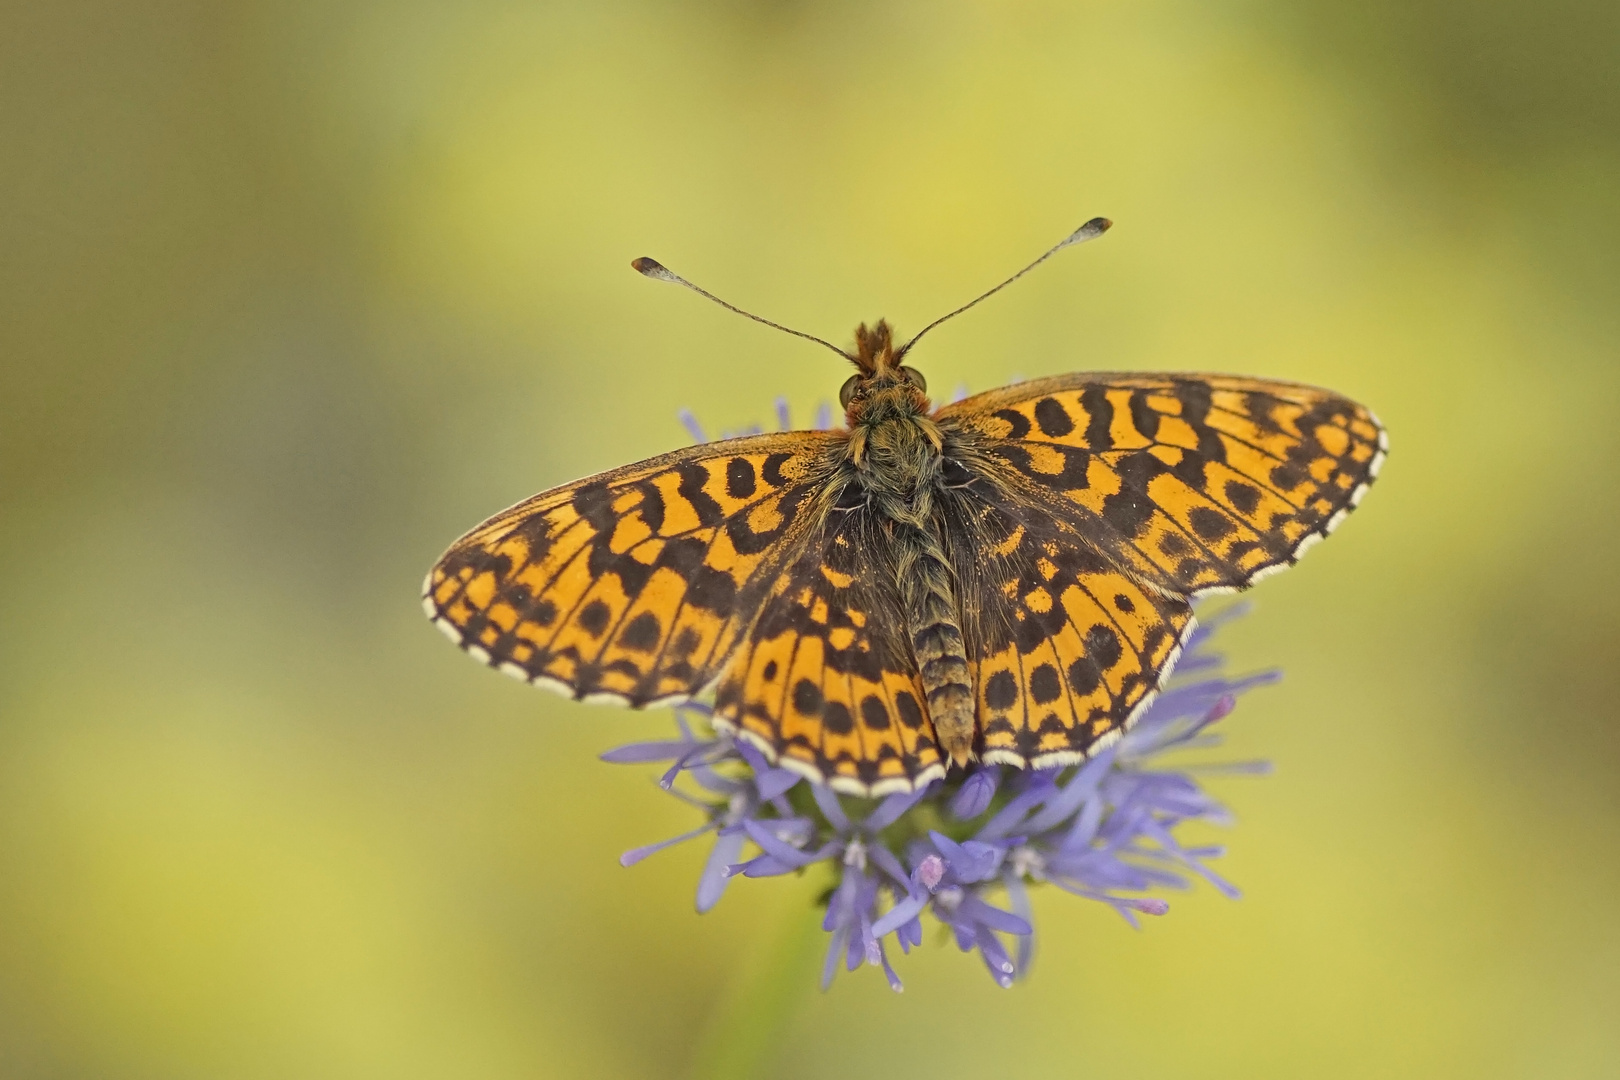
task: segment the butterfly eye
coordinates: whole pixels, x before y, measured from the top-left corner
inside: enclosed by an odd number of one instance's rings
[[[840,406],[847,408],[854,397],[861,376],[857,374],[849,377],[842,386],[839,393]]]
[[[902,366],[899,370],[906,379],[917,386],[921,391],[926,391],[927,387],[926,381],[921,372],[914,368],[907,366]]]

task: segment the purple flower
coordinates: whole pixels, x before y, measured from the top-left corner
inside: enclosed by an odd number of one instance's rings
[[[677,417],[697,444],[710,441],[705,429],[690,410],[683,408],[677,411]],[[833,417],[830,403],[822,402],[817,407],[810,427],[815,430],[826,430],[832,427]],[[786,398],[778,397],[774,404],[778,431],[788,431],[792,429],[789,404]],[[723,430],[718,438],[724,439],[739,436],[760,434],[764,429],[756,423],[737,430]]]
[[[1169,685],[1121,739],[1080,766],[1024,771],[994,764],[878,800],[846,797],[769,763],[756,748],[713,731],[709,706],[691,702],[674,709],[679,738],[627,745],[602,755],[613,763],[671,762],[659,784],[703,813],[706,821],[688,833],[624,853],[626,867],[666,847],[710,833],[716,836],[697,886],[698,911],[712,909],[731,880],[813,871],[829,875],[822,926],[829,936],[822,981],[827,987],[840,967],[879,966],[893,990],[902,988],[889,956],[891,944],[906,952],[922,943],[924,914],[947,927],[960,950],[977,953],[997,983],[1006,988],[1028,971],[1035,951],[1029,888],[1047,885],[1112,908],[1134,927],[1140,915],[1164,915],[1170,906],[1154,890],[1185,889],[1200,878],[1231,899],[1240,893],[1209,866],[1223,848],[1182,844],[1176,833],[1188,821],[1229,826],[1232,815],[1197,782],[1200,772],[1263,773],[1268,766],[1257,762],[1170,766],[1160,760],[1171,752],[1212,748],[1220,743],[1213,727],[1232,712],[1241,693],[1279,678],[1275,671],[1230,680],[1209,641],[1221,625],[1249,610],[1239,603],[1206,618],[1192,635]],[[788,428],[787,404],[778,401],[778,423]],[[682,416],[697,436],[702,433],[688,413]]]
[[[700,914],[717,904],[747,841],[752,837],[751,826],[770,836],[786,838],[809,837],[812,823],[794,816],[783,794],[801,779],[797,774],[770,766],[759,751],[745,744],[734,744],[725,736],[696,737],[688,718],[689,712],[706,725],[710,711],[705,707],[688,704],[674,708],[680,739],[630,744],[602,754],[602,759],[614,763],[674,762],[660,780],[660,787],[707,813],[708,821],[698,828],[672,838],[626,851],[620,858],[621,866],[631,866],[659,850],[713,831],[717,837],[698,884],[696,905]],[[673,786],[682,772],[688,774],[701,794],[694,796]],[[729,767],[741,763],[742,771]]]
[[[1216,628],[1247,610],[1237,604],[1208,619],[1192,636],[1177,675],[1126,736],[1081,766],[1027,772],[994,765],[877,801],[848,797],[769,764],[756,748],[709,731],[709,707],[691,702],[675,709],[680,738],[621,747],[603,756],[616,763],[671,761],[660,785],[703,811],[708,821],[691,832],[626,853],[620,861],[628,866],[663,848],[713,831],[715,842],[698,883],[698,909],[709,910],[732,878],[777,876],[824,865],[832,878],[822,925],[829,935],[822,985],[828,985],[839,967],[880,966],[893,989],[902,987],[888,955],[892,943],[905,952],[922,943],[924,914],[947,926],[960,950],[978,954],[997,984],[1009,986],[1029,969],[1035,945],[1028,889],[1046,884],[1111,907],[1134,927],[1140,915],[1164,915],[1169,905],[1151,890],[1187,888],[1197,877],[1233,899],[1239,891],[1209,867],[1222,848],[1182,844],[1176,831],[1190,820],[1228,826],[1231,815],[1195,779],[1200,771],[1261,773],[1263,762],[1167,768],[1158,759],[1171,751],[1210,748],[1220,741],[1211,729],[1234,710],[1238,694],[1277,679],[1275,672],[1228,680],[1208,645]],[[692,794],[675,785],[686,776]]]

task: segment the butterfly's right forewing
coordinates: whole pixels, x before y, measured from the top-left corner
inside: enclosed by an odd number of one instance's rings
[[[1128,571],[1164,589],[1189,595],[1243,587],[1268,571],[1291,565],[1354,507],[1376,475],[1386,448],[1384,432],[1369,410],[1335,393],[1299,384],[1230,376],[1080,373],[1022,383],[981,394],[941,409],[937,415],[986,455],[986,465],[1027,498],[1074,522]]]

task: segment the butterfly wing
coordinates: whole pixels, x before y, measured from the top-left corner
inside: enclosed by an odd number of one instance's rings
[[[822,432],[792,432],[753,436],[690,447],[542,493],[496,516],[457,541],[427,575],[423,607],[442,630],[475,657],[523,680],[561,690],[579,699],[604,698],[639,706],[693,695],[715,680],[806,532],[831,465],[829,455],[843,436]]]
[[[1050,514],[1015,490],[982,481],[948,490],[943,497],[947,546],[959,584],[962,627],[975,685],[981,760],[1044,768],[1078,762],[1116,738],[1150,702],[1194,625],[1188,600],[1149,586],[1125,571],[1072,523]]]
[[[844,792],[875,796],[911,788],[945,774],[922,703],[925,699],[913,656],[904,636],[905,621],[895,581],[892,548],[883,524],[862,507],[832,510],[777,580],[757,622],[716,689],[716,724],[759,746],[778,763]]]
[[[693,447],[543,493],[490,520],[456,543],[429,575],[424,604],[439,626],[477,658],[518,677],[584,698],[605,697],[639,705],[689,696],[718,679],[716,720],[793,769],[860,795],[907,789],[942,774],[895,584],[892,539],[866,509],[833,507],[827,496],[843,434],[798,431]],[[994,390],[937,411],[951,458],[939,518],[957,576],[963,629],[974,671],[984,760],[1042,767],[1078,761],[1118,734],[1147,704],[1193,626],[1188,597],[1242,586],[1295,561],[1355,506],[1384,460],[1385,435],[1369,411],[1329,392],[1292,384],[1220,376],[1070,375]]]
[[[1370,411],[1326,390],[1275,381],[1204,375],[1075,374],[1023,383],[971,397],[936,412],[956,463],[948,474],[942,517],[961,590],[963,628],[974,667],[983,760],[1041,767],[1077,762],[1113,740],[1147,707],[1192,629],[1191,597],[1243,587],[1294,562],[1355,506],[1376,475],[1388,443]]]
[[[1160,589],[1191,596],[1244,587],[1265,574],[1291,565],[1342,521],[1372,483],[1388,449],[1385,433],[1370,410],[1328,391],[1292,383],[1214,375],[1072,374],[1022,383],[981,394],[938,410],[936,419],[955,431],[969,466],[1073,524],[1131,574]]]

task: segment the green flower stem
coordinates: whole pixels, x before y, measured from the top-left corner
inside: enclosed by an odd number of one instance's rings
[[[754,1080],[772,1074],[771,1065],[780,1052],[787,1029],[802,1003],[817,988],[821,963],[827,944],[827,934],[821,930],[821,916],[800,887],[784,898],[767,936],[716,1003],[693,1056],[690,1080]]]

